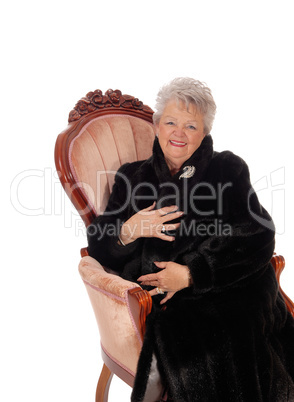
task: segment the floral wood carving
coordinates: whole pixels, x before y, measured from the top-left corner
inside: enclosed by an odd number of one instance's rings
[[[112,108],[120,108],[132,110],[138,110],[144,112],[152,117],[153,110],[135,97],[124,94],[123,96],[121,90],[116,90],[108,89],[103,96],[102,90],[95,90],[94,92],[90,92],[84,97],[78,101],[74,108],[69,114],[68,122],[70,123],[78,120],[82,117],[90,113],[101,109]]]

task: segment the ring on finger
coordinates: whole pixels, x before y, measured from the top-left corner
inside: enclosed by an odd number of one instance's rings
[[[162,225],[161,233],[162,232],[163,234],[166,230],[166,229],[165,225]]]
[[[164,294],[164,292],[160,287],[156,287],[156,290],[158,294]]]

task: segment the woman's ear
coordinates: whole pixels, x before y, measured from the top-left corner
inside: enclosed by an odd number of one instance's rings
[[[155,132],[156,134],[155,133],[156,137],[158,137],[159,129],[159,124],[157,124],[159,123],[155,124]]]

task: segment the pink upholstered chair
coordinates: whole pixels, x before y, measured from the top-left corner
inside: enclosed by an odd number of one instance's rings
[[[128,95],[122,95],[120,91],[108,90],[104,95],[100,90],[89,93],[79,101],[69,115],[69,125],[57,138],[55,150],[55,161],[60,180],[66,192],[79,212],[87,227],[97,215],[102,213],[107,203],[117,169],[124,163],[148,158],[151,154],[154,137],[154,129],[152,123],[152,110],[137,99]],[[139,285],[125,280],[108,272],[95,260],[87,255],[87,249],[81,249],[82,258],[78,269],[88,292],[98,324],[104,365],[97,385],[96,402],[107,401],[111,377],[115,374],[132,387],[144,333],[146,317],[151,310],[152,302],[149,293],[141,289]],[[272,260],[278,279],[285,265],[283,257],[275,255]],[[289,310],[294,314],[294,306],[290,299],[283,294]]]
[[[109,90],[104,94],[98,90],[89,93],[79,101],[69,115],[69,125],[57,138],[55,150],[55,161],[60,180],[66,192],[81,216],[87,227],[97,215],[102,213],[106,206],[111,190],[116,172],[123,163],[146,159],[151,155],[155,135],[152,120],[153,111],[137,99],[128,95],[122,95],[120,91]],[[87,249],[81,249],[82,259],[79,265],[79,271],[88,292],[98,324],[104,365],[97,386],[96,401],[107,401],[109,385],[114,373],[132,387],[145,327],[145,318],[151,312],[152,301],[150,295],[137,284],[125,280],[108,272],[95,260],[87,255]]]

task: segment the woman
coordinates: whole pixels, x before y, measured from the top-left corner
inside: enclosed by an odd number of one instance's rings
[[[274,228],[271,218],[259,203],[250,183],[248,168],[243,160],[229,151],[214,152],[210,133],[216,109],[210,90],[198,81],[187,78],[178,78],[162,88],[158,95],[154,122],[157,134],[151,159],[123,165],[118,172],[105,213],[96,219],[88,229],[89,254],[107,267],[118,270],[121,276],[132,281],[138,281],[154,297],[153,309],[147,320],[147,328],[132,395],[132,402],[147,401],[152,387],[150,371],[157,364],[162,382],[167,385],[169,398],[175,401],[251,401],[294,401],[294,323],[279,292],[273,268],[270,263],[274,248]],[[113,227],[120,227],[119,233],[114,233]],[[97,233],[106,233],[102,238],[97,238]]]

